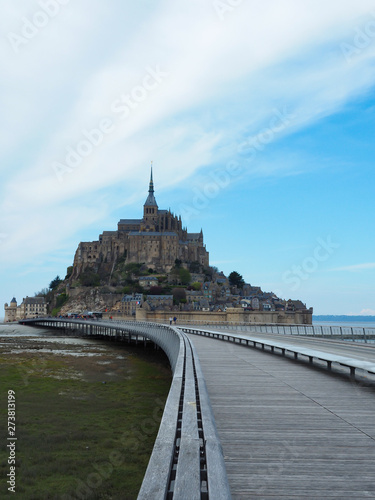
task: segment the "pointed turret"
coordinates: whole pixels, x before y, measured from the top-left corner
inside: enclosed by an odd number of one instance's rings
[[[146,207],[158,207],[154,194],[153,174],[152,167],[152,162],[151,165],[151,172],[149,186],[149,193],[144,205]]]
[[[144,226],[141,226],[143,230],[151,231],[155,231],[155,227],[157,222],[158,212],[158,206],[154,194],[153,174],[152,167],[152,161],[151,164],[151,172],[149,186],[149,193],[144,205],[144,214],[143,218],[144,222]]]

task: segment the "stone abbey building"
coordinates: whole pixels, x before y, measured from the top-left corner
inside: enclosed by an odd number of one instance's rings
[[[177,258],[184,264],[188,264],[192,262],[197,262],[204,268],[209,267],[209,254],[205,247],[203,239],[203,232],[197,233],[190,233],[182,225],[181,216],[176,216],[169,210],[159,209],[154,194],[152,168],[149,186],[149,192],[143,208],[143,219],[121,219],[118,223],[117,231],[105,231],[99,237],[99,241],[85,242],[80,242],[74,258],[72,278],[76,278],[88,267],[99,269],[105,267],[110,273],[119,258],[126,257],[126,263],[143,263],[158,272],[169,272],[174,265]]]

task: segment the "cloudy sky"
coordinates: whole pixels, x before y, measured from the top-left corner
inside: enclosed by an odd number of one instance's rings
[[[236,270],[249,282],[286,298],[299,298],[318,314],[375,314],[374,158],[375,62],[375,9],[373,0],[266,0],[181,0],[103,1],[95,0],[19,0],[2,3],[0,26],[1,94],[0,303],[9,302],[14,295],[20,301],[47,286],[58,273],[63,278],[79,242],[95,240],[103,230],[115,230],[118,218],[139,217],[147,194],[150,162],[154,162],[155,195],[160,208],[170,208],[182,217],[191,232],[203,230],[211,262],[226,273]]]

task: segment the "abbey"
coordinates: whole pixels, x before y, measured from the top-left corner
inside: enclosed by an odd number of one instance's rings
[[[169,272],[174,266],[177,259],[186,264],[196,262],[203,268],[209,267],[209,254],[205,247],[203,239],[203,232],[197,233],[188,233],[187,229],[182,226],[181,216],[176,216],[169,210],[159,209],[154,194],[152,167],[148,195],[143,207],[143,219],[121,219],[118,223],[117,231],[104,231],[97,241],[79,243],[74,259],[72,278],[78,277],[87,267],[95,268],[105,267],[109,272],[120,258],[126,257],[126,263],[143,263],[158,272]]]

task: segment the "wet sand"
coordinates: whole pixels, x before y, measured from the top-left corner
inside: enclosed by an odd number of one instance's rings
[[[88,492],[85,498],[131,500],[136,499],[154,442],[171,380],[171,373],[166,358],[162,352],[121,343],[95,339],[59,336],[55,330],[46,330],[15,324],[0,325],[0,384],[2,396],[10,389],[14,391],[16,399],[16,434],[17,438],[16,495],[23,499],[44,500],[67,498],[82,498],[83,491]],[[4,478],[9,471],[5,447],[0,452],[0,477]],[[100,481],[94,486],[89,479],[97,475]],[[102,477],[97,471],[112,471]],[[113,456],[117,456],[115,463],[110,462]]]
[[[131,375],[131,369],[126,360],[134,354],[119,344],[114,345],[108,342],[90,339],[58,336],[54,331],[19,325],[0,325],[0,356],[7,358],[10,362],[20,363],[29,361],[37,357],[40,363],[40,370],[47,360],[62,361],[69,366],[71,370],[65,370],[65,377],[90,381],[99,381],[106,382],[118,380],[122,377]]]

